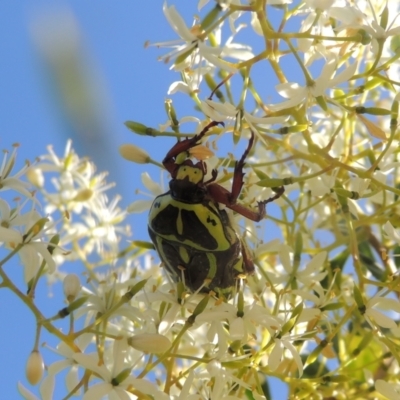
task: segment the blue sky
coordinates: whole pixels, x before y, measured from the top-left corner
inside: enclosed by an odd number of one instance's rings
[[[146,7],[147,2],[117,1],[96,1],[72,2],[35,0],[31,1],[6,1],[0,3],[1,54],[0,75],[2,94],[0,98],[1,119],[0,148],[11,150],[11,143],[19,142],[18,165],[47,152],[46,146],[52,144],[56,152],[62,154],[67,138],[72,138],[75,149],[82,156],[87,155],[95,159],[99,171],[109,170],[109,180],[117,183],[114,193],[122,194],[121,206],[126,206],[135,199],[134,190],[140,186],[140,174],[143,170],[119,157],[118,146],[124,143],[131,142],[148,148],[156,160],[163,156],[149,141],[133,135],[125,127],[123,122],[129,119],[138,120],[155,127],[166,120],[163,104],[167,89],[172,78],[168,68],[156,60],[160,52],[155,48],[144,49],[145,40],[155,41],[165,36],[165,30],[169,30],[171,40],[174,36],[162,14],[162,1],[153,1],[154,7]],[[38,25],[49,34],[48,39],[54,43],[57,39],[57,30],[62,27],[68,14],[75,23],[79,36],[79,50],[82,64],[80,72],[88,84],[93,86],[90,99],[92,117],[87,121],[74,114],[60,95],[59,86],[50,66],[37,44],[34,33],[38,31]],[[26,360],[33,346],[35,327],[35,320],[22,303],[6,289],[0,291],[0,316],[1,320],[0,347],[2,398],[19,398],[16,382],[21,381],[28,387],[24,375]],[[59,284],[50,289],[44,283],[36,300],[40,303],[45,315],[52,315],[63,306],[62,299],[58,294],[61,288]],[[21,290],[25,290],[22,280],[22,267],[16,258],[4,268],[19,283]],[[134,235],[145,239],[144,225],[145,216],[133,216]],[[85,137],[86,131],[91,131],[93,136]],[[142,227],[136,235],[135,226]],[[54,297],[48,297],[50,290],[54,293]]]
[[[122,123],[127,120],[135,120],[154,127],[166,121],[164,103],[168,87],[178,77],[156,58],[164,53],[155,47],[143,48],[146,40],[153,42],[175,39],[175,35],[162,14],[162,0],[154,0],[150,2],[125,0],[109,1],[88,0],[82,1],[28,0],[12,1],[0,1],[0,51],[2,58],[0,65],[0,84],[2,91],[0,98],[1,120],[0,149],[11,149],[11,143],[19,142],[18,165],[46,153],[46,146],[52,144],[56,152],[61,155],[68,138],[72,138],[76,150],[80,156],[87,155],[94,159],[99,171],[109,170],[109,181],[117,182],[114,192],[122,195],[121,207],[125,207],[136,198],[134,191],[141,186],[140,174],[147,169],[156,180],[160,176],[157,168],[137,166],[120,158],[117,148],[124,143],[134,143],[148,150],[154,159],[161,160],[166,148],[157,148],[151,138],[135,136]],[[0,376],[1,398],[18,398],[17,385],[18,380],[35,392],[25,380],[24,373],[26,360],[33,346],[35,327],[35,320],[25,307],[14,295],[3,289],[0,293],[0,358],[2,367]],[[51,66],[38,45],[37,33],[42,32],[41,38],[61,48],[60,57],[67,51],[58,41],[62,26],[72,20],[79,35],[78,46],[79,62],[74,64],[74,60],[61,58],[61,62],[79,66],[71,81],[82,79],[71,94],[88,96],[82,106],[88,106],[88,112],[82,118],[80,105],[75,102],[71,105],[60,93],[59,80],[54,74]],[[64,306],[62,297],[58,295],[60,284],[50,289],[43,283],[37,298],[45,314],[50,316]],[[131,217],[134,239],[147,239],[144,215]],[[179,0],[173,2],[190,23],[196,1]],[[25,291],[22,281],[22,266],[15,259],[5,269]],[[176,95],[174,102],[180,116],[189,115],[194,107],[181,95]],[[166,147],[173,144],[173,139],[165,139]],[[87,88],[80,86],[83,81]],[[55,295],[49,298],[50,291]]]

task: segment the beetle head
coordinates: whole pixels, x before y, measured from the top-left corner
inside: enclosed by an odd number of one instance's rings
[[[195,164],[190,160],[185,160],[182,164],[178,165],[175,175],[173,178],[177,180],[187,180],[192,183],[196,185],[202,183],[206,172],[206,167],[204,163],[200,161]]]
[[[177,200],[192,203],[198,203],[203,201],[206,191],[205,187],[203,184],[204,177],[206,172],[206,165],[201,161],[195,164],[190,160],[186,160],[181,164],[177,165],[175,171],[172,175],[172,179],[169,184],[172,197]]]

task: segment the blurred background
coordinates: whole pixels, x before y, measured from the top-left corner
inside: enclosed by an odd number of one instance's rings
[[[122,143],[133,143],[146,149],[154,159],[161,161],[169,144],[173,145],[174,139],[165,138],[166,147],[155,146],[153,138],[134,135],[122,124],[127,120],[134,120],[156,128],[167,119],[163,108],[169,85],[179,77],[156,59],[168,50],[144,46],[146,41],[155,42],[175,39],[176,35],[167,22],[162,11],[163,0],[143,1],[120,0],[116,1],[103,1],[87,0],[80,2],[51,0],[19,1],[0,1],[0,91],[0,148],[11,151],[13,143],[19,143],[17,169],[27,160],[33,161],[37,157],[48,152],[46,146],[52,145],[56,153],[62,157],[67,140],[71,138],[76,152],[81,156],[88,156],[97,164],[98,172],[109,171],[108,181],[117,184],[108,197],[118,194],[122,196],[120,206],[124,208],[138,197],[134,191],[141,187],[140,174],[147,169],[156,181],[161,174],[155,167],[134,165],[119,157],[118,148]],[[26,361],[34,342],[35,320],[20,301],[7,290],[0,290],[0,355],[1,371],[0,376],[1,398],[8,399],[20,398],[16,383],[20,381],[35,394],[39,391],[28,384],[24,375]],[[36,295],[45,315],[53,315],[64,304],[60,284],[50,288],[42,285],[42,291]],[[148,240],[145,215],[135,215],[131,218],[133,238]],[[192,24],[196,1],[178,0],[173,2],[188,24]],[[193,115],[193,103],[187,102],[187,98],[178,94],[173,97],[178,116]],[[5,269],[24,291],[22,267],[16,258]],[[65,397],[65,390],[62,386],[55,392],[54,399]]]

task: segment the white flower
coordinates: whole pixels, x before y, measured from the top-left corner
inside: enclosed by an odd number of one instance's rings
[[[400,314],[400,302],[395,299],[376,296],[370,299],[369,299],[365,306],[366,308],[364,316],[371,326],[379,325],[380,327],[395,330],[396,336],[400,333],[398,325],[395,321],[392,315],[388,314],[389,313],[393,314],[394,313]],[[382,310],[386,310],[387,315],[380,311],[376,308],[380,308]]]
[[[168,400],[169,396],[161,391],[153,384],[143,379],[136,379],[128,373],[132,367],[125,359],[129,347],[125,339],[114,340],[113,351],[113,364],[109,367],[101,364],[96,354],[87,354],[75,353],[73,357],[80,367],[82,367],[97,374],[102,381],[90,386],[83,396],[83,400],[100,399],[104,396],[110,396],[110,398],[125,400],[131,399],[133,400],[137,398],[132,392],[132,390],[147,395],[153,396],[155,400]]]
[[[24,214],[22,210],[29,200],[27,198],[24,202],[20,203],[14,208],[10,208],[9,204],[4,200],[0,198],[0,226],[4,228],[14,229],[24,233],[25,226],[31,224],[33,220],[41,218],[40,217],[36,210],[32,209]]]
[[[41,191],[48,203],[46,210],[50,214],[57,210],[64,212],[80,214],[85,208],[91,211],[95,208],[101,210],[104,203],[103,193],[115,185],[105,182],[106,173],[95,174],[95,168],[94,164],[85,158],[81,158],[76,154],[72,148],[72,142],[68,140],[64,152],[64,157],[58,157],[53,150],[51,146],[48,147],[49,154],[42,156],[41,161],[36,168],[45,174],[50,172],[56,174],[51,181],[55,189],[50,193],[48,186],[43,187]]]
[[[152,198],[149,200],[137,200],[130,204],[127,208],[127,213],[140,213],[149,210],[154,200],[154,198],[166,192],[165,191],[162,186],[151,179],[150,175],[146,172],[141,174],[141,179],[144,186],[148,189],[151,194],[146,194]]]
[[[94,251],[99,254],[104,258],[117,254],[119,250],[119,237],[123,235],[130,236],[130,226],[120,224],[126,217],[126,212],[118,207],[119,197],[115,197],[110,203],[107,197],[99,195],[97,198],[96,204],[92,204],[91,212],[85,212],[81,214],[81,221],[64,226],[66,232],[62,242],[63,245],[72,242],[85,254],[90,254]]]
[[[67,255],[71,259],[76,258],[79,252],[87,256],[95,251],[103,262],[119,252],[119,235],[130,235],[129,225],[121,225],[127,215],[125,211],[118,207],[119,197],[115,197],[110,202],[104,192],[113,186],[105,181],[106,174],[95,174],[95,166],[86,159],[80,159],[71,146],[71,141],[68,140],[63,157],[58,157],[50,146],[48,150],[48,154],[42,157],[42,161],[35,168],[45,176],[51,172],[54,189],[45,184],[40,190],[47,202],[46,211],[55,221],[53,228],[60,236],[60,246],[66,249],[69,244],[73,250]],[[66,256],[59,253],[55,255],[59,264],[65,261]]]
[[[312,320],[316,318],[322,318],[323,314],[322,309],[326,306],[334,303],[334,299],[330,298],[331,290],[324,290],[324,289],[319,282],[315,282],[309,287],[305,287],[302,289],[295,289],[290,292],[301,297],[304,303],[307,301],[313,302],[313,307],[304,307],[297,321],[298,323]]]
[[[218,321],[223,324],[226,319],[229,323],[229,333],[232,340],[241,340],[246,341],[250,335],[255,335],[258,327],[260,326],[268,330],[273,335],[281,325],[280,321],[275,317],[270,314],[266,308],[256,304],[254,300],[251,304],[245,305],[241,316],[238,316],[238,308],[232,304],[226,303],[222,303],[217,306],[205,311],[196,318],[196,321]]]
[[[306,286],[311,286],[315,282],[319,282],[326,276],[327,272],[322,269],[327,255],[326,251],[322,251],[314,256],[306,265],[307,266],[303,269],[295,264],[291,257],[291,250],[289,246],[282,244],[279,249],[279,256],[282,264],[283,270],[276,270],[268,276],[270,276],[274,283],[284,283],[289,280],[293,280]]]
[[[285,356],[285,350],[288,350],[296,364],[300,377],[303,372],[303,365],[300,356],[298,352],[291,342],[299,339],[294,338],[290,338],[290,336],[286,335],[279,339],[275,337],[274,342],[275,344],[269,356],[268,361],[268,365],[273,372],[278,368],[282,361]]]
[[[167,60],[175,58],[174,69],[181,71],[188,66],[187,60],[189,60],[190,67],[195,63],[200,64],[201,60],[205,60],[212,65],[233,73],[238,71],[232,64],[225,61],[221,58],[222,48],[207,46],[203,40],[200,26],[196,25],[191,28],[187,27],[182,17],[176,10],[174,6],[167,6],[165,1],[163,8],[164,14],[170,25],[180,38],[176,41],[156,43],[152,45],[160,47],[173,47],[174,49],[163,57]],[[182,61],[180,57],[186,55]]]
[[[220,361],[216,360],[212,360],[207,364],[207,368],[208,376],[215,379],[215,383],[209,393],[207,397],[212,400],[226,399],[228,398],[227,394],[229,393],[231,388],[237,385],[243,388],[248,389],[250,388],[250,385],[241,379],[237,378],[229,369],[223,367]],[[234,396],[232,400],[236,398]]]
[[[256,133],[258,133],[257,126],[262,127],[269,127],[275,124],[280,124],[286,121],[288,118],[287,116],[273,117],[263,116],[265,117],[259,117],[255,116],[244,110],[240,110],[232,104],[227,102],[223,103],[216,102],[211,100],[202,101],[201,106],[202,111],[211,119],[217,121],[221,121],[229,120],[235,122],[237,118],[243,118],[247,123],[252,130]]]
[[[357,63],[355,62],[344,68],[341,72],[337,73],[338,67],[338,61],[336,57],[331,57],[327,61],[322,69],[320,76],[314,80],[310,81],[306,86],[301,86],[297,83],[290,82],[279,84],[275,87],[278,93],[283,97],[289,99],[281,103],[268,105],[268,108],[272,111],[278,111],[293,107],[303,103],[307,103],[316,98],[324,95],[327,90],[349,80],[354,75],[357,68]]]
[[[175,284],[165,284],[156,291],[139,295],[139,299],[145,302],[153,307],[161,302],[169,306],[164,309],[164,313],[160,316],[160,320],[158,324],[158,332],[163,335],[167,334],[174,324],[184,324],[186,318],[185,316],[188,309],[194,310],[195,307],[202,298],[201,295],[185,295],[183,299],[179,299],[177,293]]]
[[[53,400],[53,387],[49,388],[44,386],[45,385],[41,385],[40,389],[40,393],[41,397],[39,398],[23,386],[21,382],[18,382],[18,390],[25,400]]]
[[[11,218],[8,222],[17,223],[20,227],[22,232],[18,231],[12,224],[8,227],[0,226],[0,241],[6,244],[8,248],[15,249],[20,246],[18,254],[24,267],[24,274],[25,282],[28,283],[36,276],[43,261],[47,264],[47,272],[51,273],[55,272],[56,264],[49,250],[50,243],[44,238],[44,226],[46,219],[41,217],[35,210],[32,210],[18,218]],[[7,206],[4,201],[1,204],[3,214],[7,216]],[[24,226],[19,225],[24,222]]]
[[[78,366],[73,358],[76,353],[73,349],[64,342],[60,342],[56,349],[50,348],[50,350],[62,357],[62,359],[54,362],[48,366],[48,374],[43,381],[40,388],[41,392],[45,392],[50,394],[49,398],[53,398],[52,394],[55,383],[56,375],[62,371],[67,370],[65,377],[65,382],[68,392],[72,392],[79,383]],[[84,351],[91,342],[93,338],[92,334],[82,334],[74,342],[75,347],[82,351]]]
[[[8,157],[8,152],[4,150],[4,154],[1,166],[0,167],[0,191],[11,189],[16,191],[26,197],[32,198],[32,196],[28,189],[30,186],[27,182],[23,182],[20,178],[27,173],[32,166],[27,164],[12,176],[12,171],[16,161],[17,149],[18,145],[15,145],[10,157]]]
[[[183,117],[178,120],[179,125],[180,125],[187,122],[193,122],[197,124],[197,133],[199,133],[202,128],[201,121],[199,118],[191,116],[185,116],[187,117]],[[172,122],[169,118],[164,124],[159,124],[159,129],[161,132],[165,132],[166,130],[172,126]],[[175,82],[170,86],[170,90],[172,88],[175,83],[176,85],[177,83],[178,87],[181,82]],[[170,93],[174,93],[176,92],[172,89],[173,91]],[[177,91],[179,90],[178,88]]]
[[[79,308],[76,313],[76,319],[85,314],[85,324],[89,324],[91,320],[96,318],[98,314],[103,314],[112,310],[110,317],[123,315],[132,321],[141,320],[142,313],[135,307],[130,304],[125,302],[115,309],[113,308],[120,303],[121,298],[129,289],[139,282],[130,276],[132,269],[127,269],[118,274],[116,269],[111,269],[105,274],[95,273],[96,280],[92,279],[89,283],[93,289],[91,290],[84,286],[81,291],[83,295],[87,295],[88,299],[83,306]]]
[[[335,30],[339,32],[344,29],[348,29],[350,28],[355,30],[362,29],[372,36],[375,41],[374,46],[378,46],[376,40],[385,39],[391,36],[394,36],[400,33],[400,26],[395,26],[398,15],[398,3],[393,3],[385,6],[388,7],[395,7],[393,14],[389,13],[389,14],[394,16],[391,22],[387,25],[386,29],[380,25],[375,11],[372,7],[372,17],[365,14],[359,9],[352,7],[335,8],[332,14],[337,19],[344,23]]]
[[[391,221],[387,221],[383,226],[383,228],[385,232],[389,237],[392,240],[400,244],[400,235],[397,230],[395,230],[393,226],[390,222]]]
[[[337,168],[331,175],[326,174],[322,174],[311,179],[307,180],[307,184],[311,191],[313,196],[323,196],[331,193],[331,190],[335,184],[338,171]]]
[[[303,9],[307,9],[308,13],[301,23],[300,32],[305,32],[317,36],[335,37],[336,35],[332,27],[330,20],[330,11],[335,0],[306,0]],[[298,38],[297,41],[299,50],[304,53],[304,66],[310,65],[317,59],[321,58],[328,59],[334,55],[339,53],[340,46],[332,46],[332,42],[327,40],[316,40],[313,38]]]

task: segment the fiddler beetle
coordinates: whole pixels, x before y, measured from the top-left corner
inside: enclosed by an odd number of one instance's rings
[[[254,135],[252,131],[248,146],[240,159],[235,164],[231,192],[215,182],[218,170],[212,170],[210,179],[205,182],[206,164],[202,161],[194,163],[189,158],[178,164],[177,157],[183,153],[189,155],[188,151],[197,145],[210,128],[220,123],[215,121],[210,123],[198,134],[193,137],[176,143],[168,152],[163,161],[163,165],[170,174],[169,191],[155,198],[149,213],[148,231],[162,262],[175,281],[182,279],[187,287],[192,291],[208,292],[212,290],[220,296],[229,297],[233,287],[237,285],[239,275],[254,274],[254,264],[248,248],[235,229],[226,211],[218,205],[221,204],[251,220],[258,222],[266,216],[266,204],[280,197],[284,191],[283,187],[278,189],[275,196],[258,203],[257,209],[253,210],[236,202],[243,186],[243,169],[246,158],[254,142]]]

